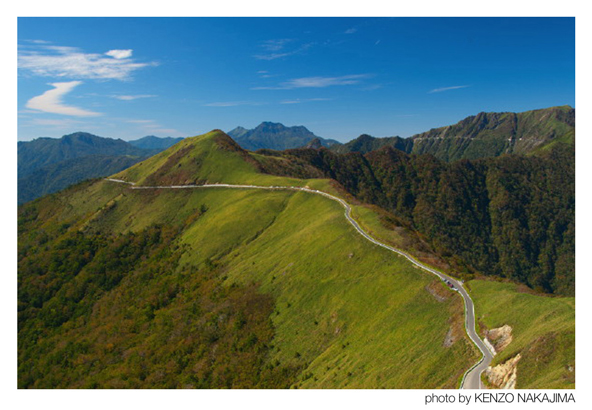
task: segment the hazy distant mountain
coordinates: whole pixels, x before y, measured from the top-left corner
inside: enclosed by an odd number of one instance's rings
[[[128,141],[128,143],[136,147],[144,149],[155,149],[162,150],[166,149],[182,140],[184,138],[174,138],[170,137],[162,138],[154,136],[147,136],[136,140]]]
[[[163,149],[142,149],[120,139],[105,138],[83,132],[77,132],[58,139],[52,138],[41,138],[26,142],[18,141],[18,204],[23,203],[44,195],[55,192],[86,179],[106,176],[122,170],[159,152]]]
[[[358,152],[365,153],[381,148],[385,146],[390,146],[405,152],[410,153],[413,146],[413,140],[406,138],[402,138],[398,136],[381,138],[376,138],[366,134],[364,134],[359,137],[344,144],[331,146],[331,150],[338,153]]]
[[[94,155],[83,157],[75,158],[44,166],[36,170],[28,175],[18,179],[18,204],[24,203],[45,195],[56,192],[69,186],[77,183],[83,180],[107,176],[123,170],[133,165],[146,157],[130,156],[108,156]]]
[[[341,144],[338,141],[326,139],[317,136],[303,126],[299,126],[287,127],[280,123],[264,122],[254,129],[248,130],[240,126],[227,133],[243,148],[251,150],[264,149],[282,150],[287,149],[302,147],[309,143],[313,139],[318,138],[323,146],[328,147],[337,144]]]
[[[141,156],[146,156],[148,153],[144,150],[134,146],[120,139],[103,138],[86,132],[77,132],[72,134],[66,135],[59,139],[51,138],[39,138],[28,142],[18,141],[18,171],[19,179],[44,166],[71,159],[93,155],[114,156],[122,155]]]

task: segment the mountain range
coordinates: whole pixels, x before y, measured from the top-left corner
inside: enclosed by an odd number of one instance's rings
[[[247,151],[220,130],[187,139],[112,176],[112,180],[90,180],[19,207],[18,224],[18,388],[458,388],[463,375],[480,358],[464,331],[464,308],[459,295],[438,279],[361,236],[344,218],[342,205],[320,195],[276,187],[307,187],[342,198],[352,204],[352,217],[371,235],[463,280],[472,295],[482,338],[489,335],[498,352],[491,366],[502,372],[513,363],[517,388],[573,388],[575,384],[575,302],[573,297],[574,213],[574,145],[560,141],[534,156],[512,155],[448,163],[430,155],[411,155],[388,146],[366,153],[338,154],[323,148]],[[502,343],[493,334],[507,324],[513,336]],[[162,187],[204,183],[218,184],[208,188],[167,189]],[[231,188],[219,184],[262,185],[271,189]],[[501,387],[494,377],[485,376],[490,388]]]
[[[456,124],[438,128],[406,138],[396,137],[379,138],[363,135],[343,145],[332,146],[331,150],[338,153],[355,152],[366,153],[384,146],[390,146],[407,153],[422,154],[431,154],[445,161],[494,157],[504,154],[527,154],[543,150],[560,141],[575,144],[575,110],[567,105],[517,113],[481,113],[466,118]]]
[[[171,138],[162,139],[152,136],[145,137],[141,139],[127,142],[120,139],[105,138],[82,132],[77,132],[58,139],[50,138],[39,138],[28,142],[18,141],[18,203],[20,204],[50,193],[56,192],[68,186],[89,178],[95,178],[109,175],[124,169],[169,147],[180,140]]]
[[[344,144],[317,136],[302,126],[287,127],[279,123],[263,122],[251,131],[239,126],[228,133],[242,148],[252,150],[264,149],[281,150],[304,147],[319,149],[327,148],[336,153],[359,152],[363,154],[388,146],[407,153],[420,154],[431,154],[445,161],[493,157],[510,153],[525,154],[540,152],[559,142],[575,143],[575,109],[563,106],[517,113],[482,113],[467,118],[454,125],[438,128],[407,138],[396,137],[376,138],[365,134]],[[99,137],[88,133],[78,132],[58,139],[44,138],[18,143],[18,154],[19,204],[59,190],[88,178],[105,176],[126,168],[179,142],[181,138],[147,136],[138,140],[126,141]]]

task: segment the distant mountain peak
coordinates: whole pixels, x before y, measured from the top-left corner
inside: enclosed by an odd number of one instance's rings
[[[155,135],[150,135],[139,139],[129,141],[130,144],[139,148],[145,149],[158,150],[162,150],[166,149],[184,139],[180,138],[167,137],[163,138],[154,136]]]
[[[266,149],[280,150],[303,147],[309,143],[313,139],[318,138],[322,145],[326,147],[339,144],[337,141],[325,139],[314,134],[304,126],[300,125],[288,127],[281,123],[265,121],[253,129],[249,130],[239,126],[227,133],[242,147],[249,150]]]

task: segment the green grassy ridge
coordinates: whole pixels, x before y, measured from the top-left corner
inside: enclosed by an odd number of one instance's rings
[[[186,219],[187,211],[205,204],[208,210],[182,233],[182,241],[192,248],[181,259],[182,264],[199,265],[212,260],[224,267],[224,273],[229,283],[261,283],[261,291],[272,294],[276,300],[276,309],[285,313],[272,318],[277,333],[274,342],[279,351],[271,360],[289,364],[297,356],[313,364],[303,372],[303,387],[380,387],[417,388],[429,385],[436,387],[455,387],[458,379],[476,358],[471,346],[463,338],[448,350],[441,346],[450,326],[447,316],[462,308],[459,301],[446,301],[448,315],[441,316],[442,305],[423,289],[433,280],[393,254],[367,242],[346,222],[341,205],[311,194],[286,191],[259,191],[215,188],[217,189],[175,191],[163,190],[155,192],[133,191],[134,195],[151,196],[142,200],[145,205],[138,214],[131,214],[132,226],[114,225],[119,229],[140,229],[153,220],[173,215],[180,221]],[[330,316],[327,312],[338,312],[338,324],[354,322],[335,337],[335,325],[329,332]],[[357,264],[346,277],[335,277],[339,266]],[[130,209],[122,203],[113,212],[112,220],[119,220],[116,214],[128,215]],[[399,360],[405,364],[404,368],[384,369],[384,364]],[[354,299],[351,305],[363,311],[363,315],[344,304],[343,297]],[[389,315],[398,316],[398,327],[384,325],[389,321]],[[389,293],[400,298],[393,306],[389,306]],[[162,211],[166,204],[179,204],[174,210]],[[299,278],[295,283],[285,283],[286,275]],[[393,278],[394,272],[404,272],[405,280]],[[343,247],[350,243],[358,244],[344,254]],[[382,295],[385,307],[375,302],[378,295]],[[347,238],[336,238],[337,232],[347,232]],[[360,322],[358,316],[372,318],[365,324]],[[348,258],[349,253],[367,256]],[[421,356],[422,360],[407,358],[414,355]],[[344,376],[355,371],[358,377]],[[332,273],[330,278],[322,277],[328,272]],[[311,319],[303,324],[302,317]],[[318,249],[324,249],[320,257]]]
[[[29,227],[55,229],[57,221],[85,231],[104,230],[120,233],[135,232],[157,223],[184,227],[180,243],[192,247],[180,260],[182,266],[218,266],[228,285],[256,283],[262,291],[275,297],[276,313],[271,316],[275,331],[273,360],[290,367],[307,366],[300,374],[296,387],[456,387],[459,379],[478,356],[465,337],[447,349],[441,346],[451,324],[446,320],[463,308],[459,301],[452,298],[440,303],[424,289],[428,284],[443,285],[389,252],[367,242],[343,219],[343,208],[333,201],[310,194],[290,192],[222,189],[194,190],[131,190],[125,185],[103,181],[82,185],[37,203],[37,212],[52,220],[43,224],[29,223]],[[183,173],[175,172],[175,168],[193,167],[194,180],[240,184],[309,186],[335,193],[328,180],[301,180],[260,174],[240,151],[225,149],[216,140],[220,133],[215,132],[193,139],[179,159],[186,162],[165,166],[168,159],[155,157],[115,176],[136,182],[182,181]],[[534,386],[550,375],[544,369],[535,376]],[[171,147],[169,155],[182,151],[183,145]],[[356,266],[348,265],[351,253]],[[232,167],[240,163],[240,173]],[[354,252],[344,253],[354,245]],[[216,170],[216,164],[226,165]],[[327,275],[318,278],[319,271]]]
[[[222,131],[216,130],[200,136],[186,138],[172,147],[113,176],[140,185],[163,185],[180,184],[215,183],[268,185],[294,185],[302,186],[304,181],[294,178],[279,177],[258,172],[254,160],[250,160],[250,154],[243,150]]]
[[[276,314],[271,315],[275,336],[268,362],[291,368],[307,365],[298,377],[297,387],[455,387],[462,374],[477,357],[465,339],[460,339],[449,349],[441,345],[450,327],[449,316],[460,307],[453,297],[441,303],[423,289],[434,280],[392,254],[364,240],[343,217],[343,208],[329,199],[305,193],[227,189],[167,190],[141,191],[107,181],[100,181],[67,191],[60,199],[61,212],[47,213],[49,220],[72,223],[71,229],[81,229],[86,232],[138,232],[154,223],[183,228],[178,245],[191,247],[180,259],[179,268],[217,266],[228,287],[257,285],[261,291],[274,297]],[[52,209],[41,201],[39,208]]]
[[[476,319],[488,329],[509,325],[513,328],[512,332],[513,340],[505,349],[497,354],[491,365],[502,363],[519,353],[522,357],[517,366],[517,388],[575,388],[575,371],[569,371],[570,366],[575,370],[575,297],[552,297],[522,292],[519,285],[492,281],[474,280],[467,283],[475,304]]]

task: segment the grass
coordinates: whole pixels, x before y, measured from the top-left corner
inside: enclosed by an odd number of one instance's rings
[[[313,388],[454,388],[465,370],[478,358],[461,331],[452,347],[444,347],[444,341],[450,330],[462,323],[460,300],[429,275],[415,268],[403,259],[365,240],[344,218],[342,207],[333,201],[313,194],[290,191],[266,191],[218,188],[182,190],[131,190],[122,185],[106,181],[99,181],[78,192],[71,192],[62,198],[62,203],[85,228],[119,232],[139,231],[153,223],[182,227],[181,242],[188,247],[179,264],[201,266],[212,264],[221,267],[227,285],[257,283],[260,292],[271,295],[275,301],[275,312],[271,317],[275,333],[269,363],[302,362],[306,365],[294,387]],[[444,299],[436,299],[425,287],[439,287]],[[319,188],[326,183],[319,180]]]
[[[477,320],[488,329],[496,328],[506,324],[512,327],[513,341],[494,358],[493,365],[499,364],[520,353],[522,357],[518,364],[517,388],[575,388],[575,297],[552,297],[522,292],[517,284],[490,281],[474,280],[468,283],[475,305]]]
[[[216,188],[175,190],[132,190],[126,185],[103,181],[82,184],[34,203],[48,226],[57,222],[70,222],[75,229],[96,230],[119,233],[138,232],[153,224],[173,225],[181,230],[179,243],[187,248],[178,265],[217,266],[227,286],[256,284],[260,292],[273,296],[276,308],[270,318],[276,331],[268,365],[306,365],[293,387],[318,388],[456,388],[463,373],[477,360],[478,355],[464,333],[462,300],[431,275],[418,269],[402,258],[366,240],[344,219],[342,205],[323,197],[303,192]],[[480,320],[489,328],[509,324],[515,328],[515,341],[496,360],[521,351],[524,357],[519,365],[519,386],[564,386],[561,366],[573,351],[573,300],[545,298],[520,293],[503,283],[472,281],[471,287]],[[203,136],[186,139],[167,150],[114,176],[140,185],[215,182],[262,185],[307,186],[336,194],[336,190],[328,180],[301,180],[258,173],[248,154],[232,146],[220,132],[214,131]],[[362,206],[353,206],[354,217],[374,236],[402,248],[422,249],[421,242],[404,231],[388,229],[378,211]],[[557,347],[546,365],[537,360],[547,346]],[[452,335],[453,344],[444,343]]]

